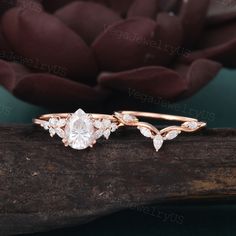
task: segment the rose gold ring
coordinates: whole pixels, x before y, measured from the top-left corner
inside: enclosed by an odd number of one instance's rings
[[[33,120],[33,123],[40,125],[46,130],[49,130],[51,137],[58,134],[65,146],[69,146],[78,150],[86,149],[88,147],[93,147],[97,140],[103,136],[108,139],[111,133],[116,131],[119,127],[128,126],[137,127],[144,136],[152,139],[154,146],[157,152],[161,148],[165,140],[171,140],[177,137],[182,132],[194,132],[206,126],[206,122],[201,122],[196,119],[187,117],[163,114],[146,112],[132,111],[125,111],[115,112],[113,115],[85,113],[81,108],[74,113],[67,113],[49,114],[43,115],[38,118]],[[182,124],[164,128],[160,130],[153,125],[139,120],[139,117],[180,122]]]

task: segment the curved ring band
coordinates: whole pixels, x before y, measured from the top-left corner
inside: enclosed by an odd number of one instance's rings
[[[85,149],[90,146],[91,147],[95,144],[97,140],[103,136],[108,139],[111,133],[115,131],[122,126],[130,126],[137,127],[144,136],[152,139],[154,146],[157,152],[161,148],[165,140],[171,140],[177,137],[182,132],[194,132],[201,128],[206,126],[206,122],[200,122],[196,119],[187,117],[164,114],[146,112],[132,111],[122,111],[116,112],[112,115],[102,114],[85,113],[81,108],[74,113],[67,113],[49,114],[43,115],[38,118],[33,120],[33,123],[37,124],[48,130],[52,137],[57,134],[62,140],[65,146],[69,146],[75,149],[80,150]],[[180,122],[182,123],[180,125],[170,126],[160,130],[151,124],[146,122],[140,121],[139,117]]]

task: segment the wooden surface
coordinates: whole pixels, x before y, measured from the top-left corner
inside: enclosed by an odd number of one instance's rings
[[[137,130],[121,130],[113,134],[108,141],[102,140],[91,150],[77,151],[63,146],[59,138],[50,138],[47,132],[40,128],[28,125],[20,126],[0,126],[0,235],[36,232],[81,224],[111,213],[137,205],[172,202],[173,201],[215,199],[223,201],[236,200],[236,129],[225,129],[203,130],[195,134],[180,135],[176,140],[166,142],[159,152],[155,152],[151,140],[143,137]]]

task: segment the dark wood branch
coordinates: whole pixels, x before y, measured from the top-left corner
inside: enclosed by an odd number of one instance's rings
[[[0,235],[36,232],[80,224],[110,213],[115,212],[136,205],[168,202],[186,199],[194,200],[205,199],[235,199],[236,195],[236,129],[225,129],[204,130],[194,134],[181,135],[175,140],[167,142],[157,154],[154,150],[151,140],[144,138],[137,130],[122,130],[112,135],[109,141],[101,140],[92,150],[78,151],[64,147],[59,139],[55,138],[51,139],[47,133],[39,128],[28,125],[22,126],[0,126]]]

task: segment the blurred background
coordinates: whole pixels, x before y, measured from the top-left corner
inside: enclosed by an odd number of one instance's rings
[[[86,112],[105,112],[109,113],[115,110],[128,109],[160,112],[195,117],[208,122],[209,127],[235,127],[235,109],[234,98],[236,58],[236,5],[233,0],[204,0],[200,1],[192,0],[185,1],[179,0],[123,0],[119,1],[111,0],[86,0],[82,1],[62,0],[14,0],[10,1],[0,0],[0,15],[1,19],[0,38],[0,123],[30,123],[33,117],[46,112],[72,112],[82,107]]]
[[[131,97],[142,104],[144,110],[149,110],[164,113],[196,117],[207,122],[209,127],[236,127],[236,94],[235,90],[236,86],[236,71],[223,68],[213,81],[192,97],[179,102],[174,102],[174,103],[157,99],[151,99],[148,97],[135,97],[135,93],[130,92]],[[42,114],[50,112],[50,109],[39,107],[20,100],[11,95],[6,89],[0,87],[0,123],[31,123],[32,118],[36,117]]]

